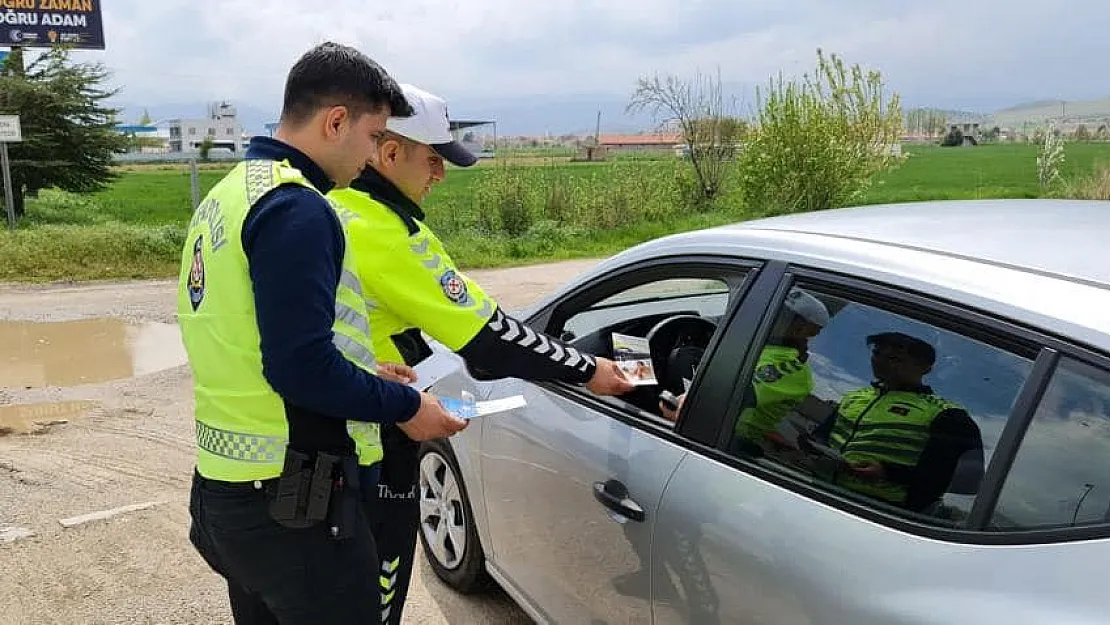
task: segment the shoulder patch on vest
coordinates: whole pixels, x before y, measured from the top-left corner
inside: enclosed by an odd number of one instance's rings
[[[205,284],[206,280],[203,253],[203,236],[198,236],[193,247],[193,257],[188,279],[187,287],[190,301],[193,310],[196,311],[203,300],[205,293]]]
[[[777,381],[782,378],[783,375],[779,368],[773,364],[768,364],[756,370],[755,377],[759,380],[766,383],[772,383]]]
[[[465,300],[467,296],[467,287],[465,281],[453,270],[449,269],[441,275],[439,282],[442,289],[446,297],[453,302],[459,303]]]

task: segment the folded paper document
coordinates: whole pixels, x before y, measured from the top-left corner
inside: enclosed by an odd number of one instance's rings
[[[426,390],[437,382],[459,370],[462,366],[459,358],[436,354],[417,364],[413,369],[417,376],[416,380],[408,385],[413,388],[422,391]]]
[[[448,412],[460,418],[469,419],[479,416],[483,416],[507,411],[525,406],[526,402],[523,396],[517,395],[501,399],[476,402],[469,398],[440,398],[440,402]]]

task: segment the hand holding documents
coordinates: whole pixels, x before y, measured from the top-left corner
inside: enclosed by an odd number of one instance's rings
[[[523,396],[518,395],[496,400],[476,402],[471,394],[464,392],[462,398],[439,398],[440,402],[449,413],[463,419],[471,419],[475,417],[504,412],[525,406],[526,402]]]

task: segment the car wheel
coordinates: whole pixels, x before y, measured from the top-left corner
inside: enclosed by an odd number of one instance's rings
[[[493,583],[486,570],[484,553],[480,544],[472,510],[456,459],[448,443],[438,439],[421,445],[418,476],[420,513],[419,536],[426,557],[437,576],[450,587],[461,593],[472,593],[488,589]]]

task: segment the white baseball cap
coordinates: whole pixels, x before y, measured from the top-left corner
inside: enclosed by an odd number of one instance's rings
[[[830,317],[827,307],[817,298],[810,294],[796,287],[791,289],[786,298],[785,304],[788,309],[810,322],[821,327],[825,327],[829,323]]]
[[[469,167],[477,162],[478,158],[457,142],[451,134],[447,106],[445,100],[440,97],[409,84],[401,85],[405,97],[414,110],[414,115],[407,117],[392,117],[388,119],[387,126],[388,130],[414,141],[428,145],[446,160],[460,167]]]

